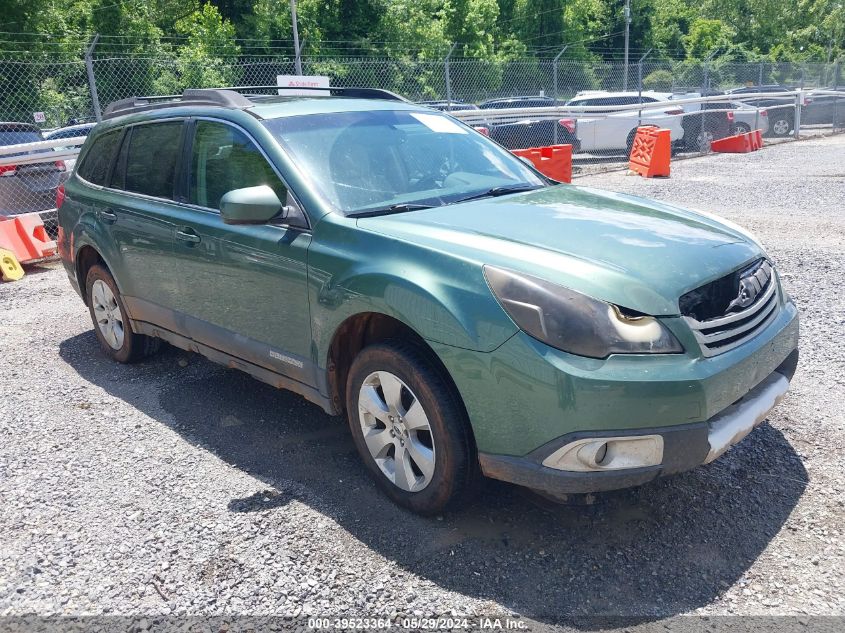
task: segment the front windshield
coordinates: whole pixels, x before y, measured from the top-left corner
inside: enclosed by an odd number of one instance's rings
[[[345,215],[408,205],[440,206],[495,188],[526,188],[544,186],[544,181],[517,158],[491,141],[447,116],[433,112],[375,110],[293,116],[264,121],[265,125],[289,153],[324,198]]]

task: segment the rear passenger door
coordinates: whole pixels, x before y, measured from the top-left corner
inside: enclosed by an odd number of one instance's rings
[[[173,200],[182,146],[184,120],[177,119],[137,124],[127,127],[108,184],[108,192],[97,212],[101,223],[107,226],[116,246],[119,257],[115,273],[131,318],[160,325],[168,329],[177,330],[173,317],[178,291],[178,271],[173,262],[173,225],[171,217],[179,205]]]
[[[194,340],[313,386],[314,372],[310,348],[311,336],[307,289],[307,251],[312,236],[297,203],[258,145],[244,129],[222,120],[198,119],[192,122],[191,142],[186,153],[185,165],[190,171],[183,184],[185,201],[177,221],[175,250],[180,282],[179,309],[185,316],[186,327]],[[296,226],[278,221],[260,225],[225,225],[219,213],[220,199],[228,191],[263,184],[272,187],[282,202],[293,209],[291,222],[299,218]]]

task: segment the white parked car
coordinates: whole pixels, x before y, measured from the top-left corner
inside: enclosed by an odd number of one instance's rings
[[[682,120],[683,109],[669,102],[670,94],[648,91],[641,94],[634,92],[589,91],[580,93],[566,103],[566,106],[623,106],[641,103],[652,109],[645,110],[625,110],[617,112],[608,109],[609,116],[599,113],[571,113],[577,120],[577,132],[582,151],[589,152],[614,151],[630,151],[639,124],[652,125],[670,130],[673,144],[677,144],[683,139],[684,131]],[[654,104],[661,104],[665,102],[665,107],[654,108]]]

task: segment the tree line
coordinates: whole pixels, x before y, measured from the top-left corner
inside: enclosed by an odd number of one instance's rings
[[[442,59],[453,46],[452,57],[505,61],[528,56],[553,57],[566,46],[565,58],[589,61],[614,61],[622,54],[624,31],[623,0],[297,0],[299,32],[304,55],[316,57],[384,57],[419,60]],[[96,32],[101,34],[97,52],[127,55],[177,55],[189,60],[241,56],[294,55],[289,0],[3,0],[0,53],[76,57]],[[633,60],[652,48],[651,59],[700,61],[715,51],[731,62],[778,61],[830,62],[845,53],[845,0],[631,0],[630,50]]]

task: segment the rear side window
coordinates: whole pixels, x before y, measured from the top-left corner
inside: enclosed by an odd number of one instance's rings
[[[86,153],[84,158],[78,168],[78,175],[86,181],[96,185],[104,185],[120,139],[122,130],[114,130],[98,136]]]
[[[43,140],[39,131],[33,129],[29,129],[21,127],[0,127],[0,146],[4,146],[11,145],[38,142]]]
[[[191,203],[213,209],[219,209],[221,197],[230,190],[266,184],[274,190],[281,200],[286,200],[286,189],[263,155],[247,136],[232,126],[220,123],[207,121],[198,121],[192,148],[192,166],[189,199]]]
[[[126,166],[128,151],[130,145],[133,128],[129,127],[127,131],[115,160],[114,169],[113,169],[109,185],[110,188],[119,189],[125,189],[125,180]]]
[[[129,191],[160,198],[173,198],[176,168],[180,151],[182,121],[167,122],[138,125],[133,127],[126,160],[124,189]]]

